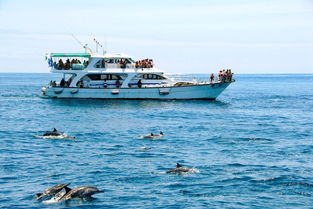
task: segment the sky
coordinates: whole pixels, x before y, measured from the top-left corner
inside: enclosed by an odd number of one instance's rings
[[[134,0],[130,1],[122,0],[66,0],[41,1],[29,0],[0,0],[0,72],[49,73],[48,65],[44,58],[46,53],[53,52],[84,52],[84,50],[71,34],[75,35],[83,44],[87,43],[89,47],[95,48],[94,37],[104,45],[109,53],[124,53],[132,56],[136,59],[153,58],[156,67],[164,70],[169,73],[209,73],[216,72],[221,69],[231,69],[237,73],[313,73],[313,0],[182,0],[165,0],[153,1]]]

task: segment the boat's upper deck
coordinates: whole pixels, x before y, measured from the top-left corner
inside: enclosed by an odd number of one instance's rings
[[[135,61],[129,56],[125,54],[112,54],[94,55],[87,53],[52,53],[47,57],[48,61],[48,64],[52,72],[57,73],[77,73],[82,71],[95,72],[137,72],[138,70],[143,71],[150,71],[158,72],[161,70],[154,69],[153,59],[146,59]]]

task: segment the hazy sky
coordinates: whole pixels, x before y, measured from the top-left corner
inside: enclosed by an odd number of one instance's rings
[[[44,58],[46,52],[84,52],[83,48],[70,35],[75,34],[82,42],[94,47],[92,40],[95,36],[103,45],[106,39],[108,53],[127,53],[136,59],[153,58],[156,66],[170,73],[211,73],[223,68],[229,68],[238,73],[313,73],[313,0],[182,0],[160,0],[153,2],[148,1],[104,0],[95,1],[78,0],[66,1],[62,0],[44,1],[0,0],[0,72],[49,72],[47,64]]]

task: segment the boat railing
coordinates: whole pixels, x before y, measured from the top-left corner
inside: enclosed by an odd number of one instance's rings
[[[64,67],[60,66],[57,64],[54,65],[50,67],[52,68],[50,69],[55,70],[77,70],[81,71],[85,69],[86,67],[86,65],[82,64],[72,64],[68,67]]]
[[[124,65],[125,64],[115,63],[105,63],[104,65],[100,64],[96,64],[95,67],[95,68],[112,69],[129,69],[142,70],[140,71],[147,70],[151,70],[154,68],[152,67],[136,67],[135,64],[131,63]]]

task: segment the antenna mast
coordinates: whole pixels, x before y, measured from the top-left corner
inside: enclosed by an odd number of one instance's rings
[[[98,54],[98,46],[102,48],[103,52],[104,55],[105,53],[103,46],[99,41],[94,38],[93,40],[96,44],[96,51]]]
[[[93,53],[93,52],[88,46],[88,44],[83,45],[83,43],[78,40],[74,35],[75,34],[71,34],[72,36],[79,44],[80,45],[85,49],[85,52],[86,54],[88,49],[92,55]]]

